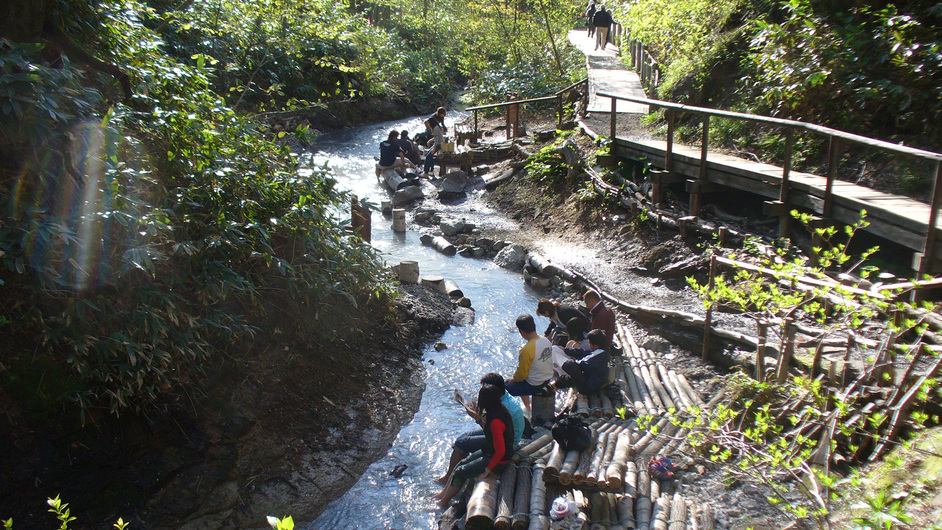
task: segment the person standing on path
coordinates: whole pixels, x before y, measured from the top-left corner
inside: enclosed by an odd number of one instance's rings
[[[594,17],[596,13],[597,7],[595,0],[591,0],[585,11],[583,16],[586,20],[587,28],[587,36],[591,38],[595,35],[595,30]]]
[[[431,116],[426,122],[427,126],[431,129],[432,138],[429,142],[429,149],[427,153],[424,167],[425,175],[431,178],[433,173],[435,160],[434,155],[438,153],[441,149],[441,145],[444,141],[444,135],[447,130],[444,124],[446,109],[443,107],[439,107],[434,115]]]
[[[609,31],[613,21],[613,19],[609,11],[607,11],[605,6],[601,5],[593,18],[593,23],[595,27],[596,42],[595,46],[595,50],[598,50],[601,45],[602,51],[606,49]]]

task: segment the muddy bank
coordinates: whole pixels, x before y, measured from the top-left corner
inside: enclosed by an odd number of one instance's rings
[[[310,520],[354,482],[368,464],[387,449],[402,424],[409,421],[418,407],[423,385],[422,348],[450,326],[453,316],[452,304],[445,295],[419,286],[403,286],[390,314],[380,302],[353,307],[339,300],[331,315],[321,315],[318,325],[330,330],[325,341],[275,328],[254,343],[234,346],[227,361],[207,369],[202,387],[182,389],[164,404],[162,410],[135,417],[103,417],[82,429],[73,410],[55,418],[36,418],[3,395],[4,416],[0,434],[0,517],[13,517],[17,528],[43,527],[52,522],[44,499],[60,494],[78,518],[69,528],[108,528],[120,516],[137,528],[266,528],[265,515],[292,514],[296,521]]]

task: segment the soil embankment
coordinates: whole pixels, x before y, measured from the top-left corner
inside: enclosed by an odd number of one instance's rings
[[[422,346],[440,335],[452,323],[453,306],[445,295],[419,286],[402,286],[394,303],[395,313],[384,312],[385,305],[368,303],[355,307],[340,299],[329,315],[318,316],[318,325],[330,330],[324,342],[276,328],[265,341],[234,346],[227,361],[207,369],[202,387],[184,389],[155,413],[117,418],[105,415],[85,427],[77,426],[75,414],[37,423],[4,396],[6,414],[0,444],[0,514],[13,518],[17,528],[38,528],[52,523],[44,499],[60,495],[78,518],[69,528],[108,528],[120,516],[137,528],[264,528],[266,515],[292,514],[298,520],[310,520],[352,484],[373,459],[386,450],[402,424],[409,421],[418,407],[423,385]]]

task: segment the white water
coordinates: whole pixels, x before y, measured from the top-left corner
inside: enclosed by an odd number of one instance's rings
[[[514,325],[515,318],[522,313],[534,314],[539,295],[524,286],[521,275],[498,268],[489,261],[458,256],[446,257],[419,243],[419,233],[411,229],[404,236],[397,236],[389,229],[391,222],[374,212],[372,240],[389,264],[408,259],[419,261],[421,275],[438,275],[457,282],[476,310],[475,324],[465,327],[452,327],[441,338],[449,347],[441,353],[427,347],[423,357],[427,372],[421,405],[412,422],[404,426],[387,454],[369,467],[356,484],[343,496],[329,505],[323,514],[310,525],[310,529],[423,529],[436,527],[440,511],[429,498],[440,489],[432,481],[444,472],[451,449],[450,444],[459,434],[476,426],[453,400],[453,391],[457,388],[468,397],[476,395],[480,377],[491,370],[509,377],[515,368],[517,351],[523,342]],[[326,135],[316,143],[313,163],[332,167],[342,187],[375,204],[388,198],[388,192],[377,183],[373,167],[379,144],[391,129],[421,132],[422,116],[406,120],[377,124]],[[427,205],[481,225],[513,226],[503,219],[497,219],[478,197],[473,196],[459,205],[445,207],[432,197],[425,200]],[[408,466],[401,478],[390,477],[390,471],[402,464]],[[537,316],[537,329],[542,330],[548,322]]]

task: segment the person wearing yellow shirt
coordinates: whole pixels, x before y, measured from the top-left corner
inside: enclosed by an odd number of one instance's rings
[[[519,316],[516,320],[516,325],[520,334],[527,342],[518,352],[518,366],[512,377],[506,384],[506,390],[510,395],[520,397],[525,409],[529,409],[529,396],[544,392],[550,380],[554,374],[553,364],[552,345],[551,341],[537,333],[533,317],[529,314]]]

